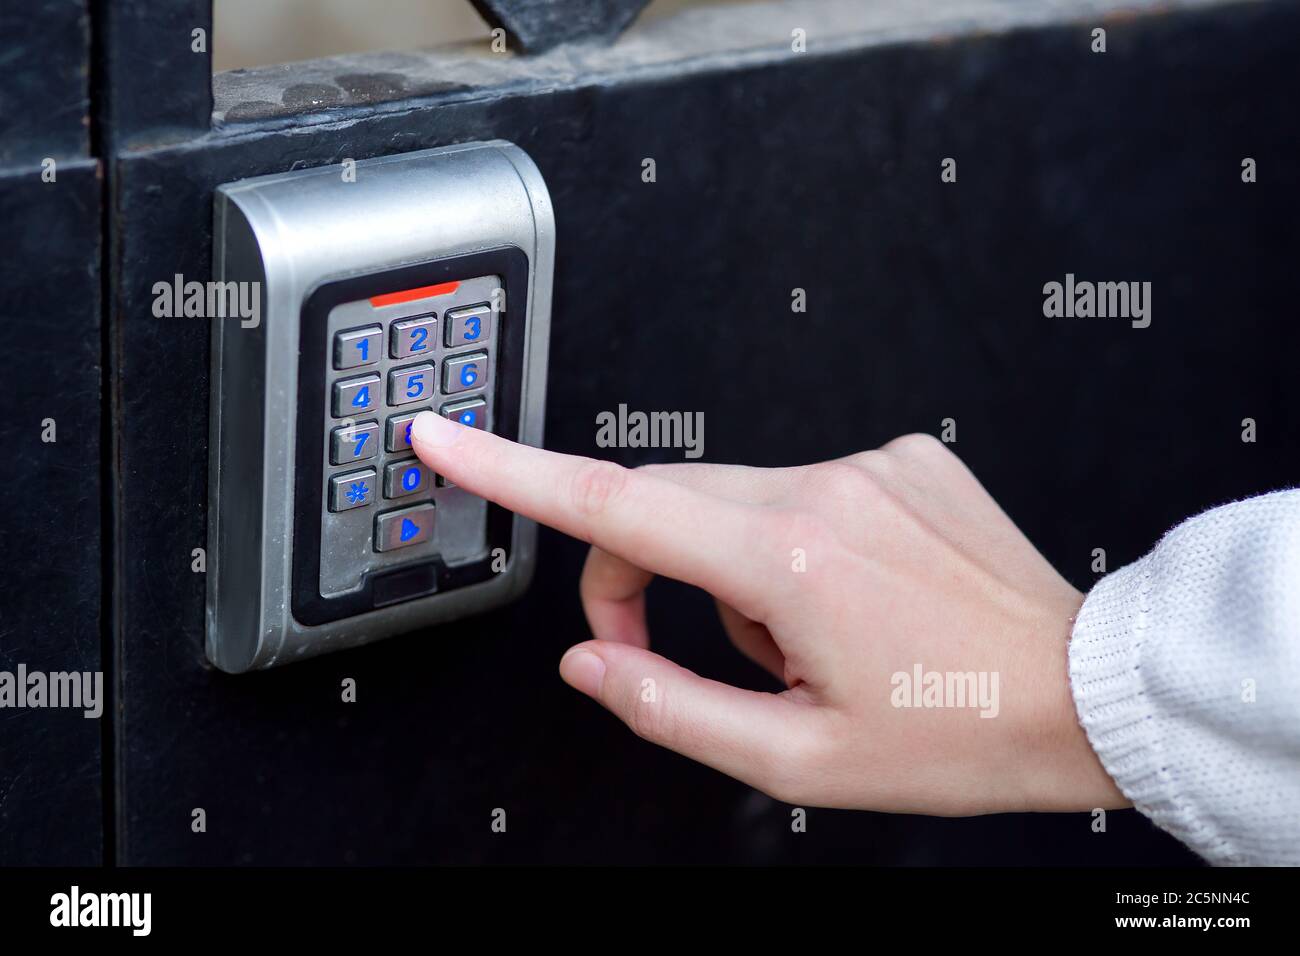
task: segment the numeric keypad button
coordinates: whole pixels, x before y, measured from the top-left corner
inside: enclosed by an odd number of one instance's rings
[[[366,376],[342,380],[333,384],[332,411],[334,417],[353,416],[370,412],[381,403],[379,375],[372,374]]]
[[[447,357],[443,363],[443,391],[448,395],[484,386],[487,382],[489,370],[488,356],[486,352],[474,352]]]
[[[393,358],[419,357],[433,353],[436,341],[434,334],[437,315],[431,315],[402,320],[393,323],[390,330],[390,353]]]
[[[347,369],[374,364],[381,359],[382,328],[377,325],[345,331],[336,334],[334,342],[334,369]]]
[[[493,312],[488,305],[478,305],[469,307],[456,309],[447,312],[444,318],[445,326],[445,343],[448,348],[461,346],[479,344],[487,341],[491,334]]]
[[[337,427],[331,432],[330,449],[330,463],[336,465],[371,459],[378,454],[379,428],[377,420],[350,426]]]
[[[376,472],[372,469],[361,470],[333,476],[329,480],[328,500],[330,512],[340,512],[372,504],[376,496]]]
[[[432,502],[401,510],[376,515],[375,528],[375,550],[382,552],[408,547],[427,541],[432,537],[435,515],[435,508]]]
[[[420,364],[390,371],[388,377],[388,405],[399,406],[427,400],[434,394],[435,373],[434,364]]]

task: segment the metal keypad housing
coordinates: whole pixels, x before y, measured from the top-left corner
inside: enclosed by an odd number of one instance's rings
[[[417,464],[405,428],[424,409],[537,446],[542,440],[555,232],[549,195],[538,169],[517,146],[496,140],[358,161],[352,177],[340,165],[262,176],[218,187],[214,208],[214,281],[257,283],[261,299],[260,324],[213,320],[212,346],[206,651],[217,668],[234,673],[273,666],[445,622],[510,601],[528,587],[535,560],[536,525],[454,486]]]

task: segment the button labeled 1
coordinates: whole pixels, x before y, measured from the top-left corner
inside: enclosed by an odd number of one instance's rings
[[[375,530],[375,550],[384,552],[412,546],[429,540],[432,534],[434,524],[435,510],[433,503],[427,503],[410,508],[381,514],[376,517]]]
[[[476,352],[445,358],[443,365],[443,393],[451,394],[482,386],[486,383],[488,372],[488,357],[486,352]]]
[[[377,325],[338,333],[335,338],[334,349],[334,368],[345,369],[372,364],[380,360],[379,348],[383,330]]]

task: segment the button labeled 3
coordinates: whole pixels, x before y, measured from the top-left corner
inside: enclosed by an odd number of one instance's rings
[[[429,540],[433,530],[435,514],[435,508],[432,502],[405,509],[381,514],[376,517],[375,532],[375,550],[382,552],[412,546]]]
[[[491,334],[492,310],[486,305],[478,305],[449,311],[445,316],[446,329],[445,336],[446,347],[452,347],[476,344],[487,341]]]

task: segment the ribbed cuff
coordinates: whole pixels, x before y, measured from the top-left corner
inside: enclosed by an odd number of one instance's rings
[[[1142,814],[1214,863],[1233,862],[1216,839],[1197,823],[1178,798],[1176,780],[1171,775],[1160,743],[1164,729],[1143,680],[1143,647],[1159,637],[1149,616],[1151,607],[1148,556],[1103,578],[1091,590],[1077,616],[1069,648],[1069,677],[1078,718],[1094,751],[1117,786]]]

